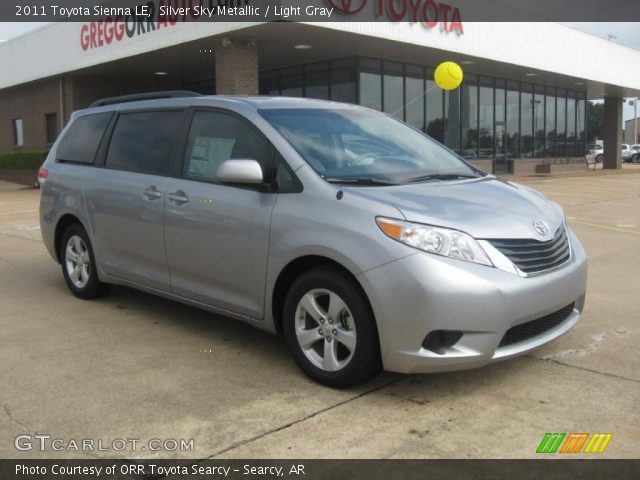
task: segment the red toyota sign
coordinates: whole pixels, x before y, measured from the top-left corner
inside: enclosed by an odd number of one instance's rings
[[[374,6],[374,17],[386,17],[393,21],[400,22],[404,21],[422,24],[426,28],[431,29],[439,25],[442,32],[455,32],[460,35],[465,34],[461,18],[460,8],[447,3],[434,0],[327,0],[329,4],[337,10],[345,14],[355,14],[361,12],[370,1]]]

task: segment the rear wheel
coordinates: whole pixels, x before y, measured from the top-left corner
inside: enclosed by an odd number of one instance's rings
[[[287,342],[299,367],[310,377],[319,383],[338,388],[344,388],[363,383],[372,378],[381,370],[379,346],[375,321],[367,300],[362,292],[352,281],[336,270],[325,268],[319,268],[304,274],[294,282],[287,295],[283,312],[283,326]]]
[[[84,299],[93,299],[104,295],[109,292],[110,285],[103,283],[98,279],[94,254],[87,234],[84,228],[78,224],[73,224],[67,228],[62,239],[60,249],[60,258],[63,274],[68,287],[75,296]]]
[[[598,163],[602,163],[603,157],[603,155],[601,154],[596,156],[596,162]]]

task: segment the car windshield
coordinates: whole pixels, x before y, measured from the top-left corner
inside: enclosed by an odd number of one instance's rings
[[[338,109],[297,108],[293,109],[261,109],[260,114],[283,135],[315,171],[328,181],[338,183],[353,183],[363,185],[398,184],[412,182],[453,180],[459,178],[476,177],[485,175],[469,165],[458,156],[424,134],[382,113],[360,109]]]

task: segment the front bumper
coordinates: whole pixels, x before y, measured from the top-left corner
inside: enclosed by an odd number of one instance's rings
[[[564,334],[578,322],[584,303],[586,286],[587,264],[585,252],[573,233],[568,229],[572,250],[572,260],[561,269],[540,276],[525,278],[497,269],[420,252],[371,270],[361,273],[358,277],[370,300],[377,323],[384,370],[406,373],[425,373],[478,368],[493,362],[524,354]],[[548,330],[508,346],[499,347],[501,340],[509,328],[546,316],[573,303],[573,311],[559,324]],[[461,331],[463,336],[452,346],[438,354],[421,346],[427,334],[434,330]]]

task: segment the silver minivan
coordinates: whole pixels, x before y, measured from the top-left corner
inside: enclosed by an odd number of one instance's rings
[[[309,99],[258,97],[204,97],[182,91],[107,99],[74,114],[39,172],[42,185],[40,217],[43,240],[53,258],[61,264],[65,281],[74,296],[88,300],[107,293],[111,284],[128,286],[241,320],[268,331],[283,334],[299,367],[314,380],[335,387],[347,387],[366,381],[383,369],[396,372],[425,373],[474,368],[529,352],[569,331],[579,320],[585,299],[587,264],[584,250],[566,222],[562,207],[532,189],[484,173],[421,132],[385,114],[362,107]]]

